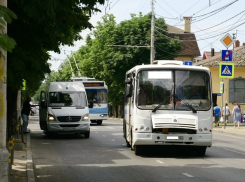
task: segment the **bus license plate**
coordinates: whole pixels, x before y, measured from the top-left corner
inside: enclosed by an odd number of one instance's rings
[[[167,136],[167,138],[165,139],[170,140],[178,140],[180,138],[177,136]]]
[[[75,130],[75,128],[73,127],[65,127],[63,128],[66,132],[67,131]]]

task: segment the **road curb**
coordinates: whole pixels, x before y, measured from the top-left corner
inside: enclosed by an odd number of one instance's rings
[[[35,182],[35,179],[33,167],[33,162],[32,158],[31,145],[30,133],[28,133],[27,136],[27,176],[28,182]]]

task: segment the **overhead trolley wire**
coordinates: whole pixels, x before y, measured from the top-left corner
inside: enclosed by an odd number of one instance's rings
[[[220,23],[205,29],[198,31],[192,33],[195,33],[200,32],[205,30],[213,28],[227,22],[228,21],[243,13],[244,11],[245,13],[245,10],[243,11],[228,19]]]
[[[192,15],[194,15],[204,10],[206,10],[204,9],[211,7],[208,5],[205,6],[200,10],[197,12]],[[212,6],[222,0],[217,0],[219,1],[215,2],[210,6]],[[212,1],[211,0],[211,2],[212,2]]]
[[[222,9],[222,10],[230,6],[239,0],[236,0],[224,6],[210,12],[202,15],[197,16],[193,16],[193,18],[195,18],[208,15],[208,14],[218,11]],[[194,15],[194,14],[193,13],[193,15]]]

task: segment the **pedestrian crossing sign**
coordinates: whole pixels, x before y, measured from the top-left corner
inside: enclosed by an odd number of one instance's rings
[[[222,78],[234,78],[234,63],[220,63],[219,68],[219,77]]]

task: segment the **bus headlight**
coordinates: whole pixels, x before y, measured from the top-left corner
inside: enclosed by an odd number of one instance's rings
[[[51,121],[56,121],[55,116],[50,114],[48,114],[48,120]]]
[[[89,114],[88,113],[86,114],[82,117],[82,121],[88,121],[89,119]]]
[[[142,125],[137,125],[134,127],[134,131],[137,132],[149,132],[150,131],[150,127]]]
[[[100,117],[107,117],[107,114],[100,114]]]

